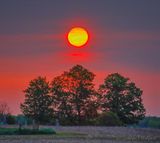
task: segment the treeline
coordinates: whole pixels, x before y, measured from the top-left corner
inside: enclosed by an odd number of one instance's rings
[[[32,119],[30,118],[28,118],[23,115],[12,115],[11,111],[8,104],[6,102],[2,101],[0,101],[0,125],[7,125],[5,124],[12,125],[16,124],[19,125],[23,125],[32,124]]]
[[[0,115],[0,125],[20,125],[24,126],[24,125],[28,126],[26,125],[31,125],[32,123],[32,119],[28,118],[23,115],[13,115],[10,113],[11,114],[2,115],[4,116]]]
[[[139,124],[135,126],[146,128],[156,128],[160,129],[160,117],[146,117],[138,123]]]
[[[39,77],[35,79],[31,80],[28,86],[24,91],[25,97],[24,103],[22,103],[20,107],[22,111],[25,116],[32,119],[33,121],[34,128],[38,128],[38,124],[47,123],[54,119],[55,122],[58,122],[62,125],[119,125],[124,125],[138,123],[138,121],[144,118],[145,114],[145,109],[143,105],[141,96],[143,91],[140,88],[136,87],[135,83],[131,82],[129,78],[126,78],[121,75],[117,73],[110,74],[105,78],[104,83],[100,85],[98,90],[96,90],[93,82],[96,75],[87,69],[80,65],[76,65],[69,70],[64,72],[60,75],[56,77],[50,82],[47,81],[45,77]]]

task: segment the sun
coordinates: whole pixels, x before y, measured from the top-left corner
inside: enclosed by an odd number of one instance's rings
[[[76,27],[72,28],[69,32],[67,37],[68,39],[68,41],[71,45],[79,48],[85,45],[88,41],[89,36],[87,30],[81,27]]]

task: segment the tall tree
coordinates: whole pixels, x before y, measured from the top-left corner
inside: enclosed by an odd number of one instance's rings
[[[49,93],[50,93],[49,83],[46,80],[46,78],[40,77],[39,77],[35,79],[30,81],[29,85],[25,91],[24,89],[25,96],[25,100],[23,104],[21,104],[21,109],[24,115],[32,119],[33,119],[33,128],[35,129],[39,129],[39,125],[40,123],[44,123],[51,119],[53,115],[53,110],[52,105],[51,107],[53,101],[52,98]]]
[[[52,82],[52,92],[54,100],[54,104],[57,109],[57,113],[60,115],[64,114],[63,115],[70,120],[73,120],[72,123],[77,124],[85,124],[86,121],[90,119],[97,114],[95,98],[95,93],[93,81],[95,76],[94,74],[86,69],[80,65],[76,65],[69,70],[69,72],[65,72],[60,76],[56,77]]]
[[[144,118],[145,114],[145,109],[143,105],[141,95],[142,95],[142,91],[140,88],[136,87],[135,83],[131,82],[130,81],[129,79],[124,77],[117,73],[113,73],[115,74],[111,74],[105,79],[104,84],[101,85],[99,89],[99,90],[101,97],[101,101],[103,110],[110,111],[111,111],[117,114],[121,121],[125,124],[130,124],[137,123],[139,120]]]
[[[54,78],[51,84],[51,91],[53,99],[53,106],[56,119],[57,117],[60,120],[61,124],[65,124],[74,123],[74,120],[72,115],[72,111],[71,98],[72,98],[71,87],[75,86],[74,85],[74,81],[70,78],[72,77],[68,77],[68,73],[66,72],[63,73],[63,74]]]

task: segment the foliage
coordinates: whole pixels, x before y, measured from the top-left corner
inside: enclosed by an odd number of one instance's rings
[[[12,128],[0,128],[0,135],[14,135],[16,130],[18,129]]]
[[[144,127],[155,128],[159,128],[160,130],[160,117],[145,117],[144,119],[139,122],[137,126],[140,127]]]
[[[23,129],[19,130],[15,128],[0,128],[0,135],[42,135],[51,134],[55,134],[56,132],[52,129],[48,128],[44,129],[41,129],[37,131],[38,130],[28,129]]]
[[[95,76],[94,74],[83,67],[79,65],[76,65],[67,72],[65,72],[61,75],[54,78],[51,84],[51,90],[54,101],[53,104],[56,114],[59,119],[61,124],[76,124],[81,125],[86,123],[88,119],[94,118],[97,114],[95,98],[96,98],[95,93],[95,91],[93,81]]]
[[[131,124],[136,123],[140,120],[144,118],[145,114],[145,110],[143,105],[141,95],[142,95],[142,91],[141,89],[136,87],[135,83],[131,82],[130,81],[129,79],[124,77],[117,73],[116,73],[109,75],[105,80],[103,85],[101,85],[99,89],[99,93],[101,98],[101,102],[102,110],[106,111],[110,111],[117,114],[117,115],[121,121],[125,124]]]
[[[14,116],[10,114],[8,116],[7,114],[6,120],[7,124],[11,125],[16,124],[16,121],[15,116]]]
[[[49,129],[40,129],[37,131],[38,130],[28,129],[17,130],[15,133],[21,135],[39,135],[37,134],[42,135],[53,134],[57,133],[52,129],[48,128]]]
[[[105,112],[103,113],[102,113],[96,118],[95,123],[96,125],[105,126],[118,126],[122,125],[121,121],[120,120],[116,114],[112,112]]]
[[[27,117],[22,114],[18,114],[20,115],[15,116],[16,122],[16,124],[20,124],[25,125],[26,124],[27,125],[31,125],[33,121],[32,120],[32,119]]]
[[[138,123],[138,121],[143,119],[145,115],[145,110],[143,105],[141,96],[142,94],[142,90],[136,86],[133,82],[117,73],[111,74],[105,79],[104,84],[100,85],[98,92],[95,89],[93,81],[95,77],[94,73],[91,72],[87,69],[80,65],[76,65],[69,70],[65,72],[59,76],[55,77],[50,85],[46,80],[46,78],[40,77],[31,81],[29,84],[28,88],[24,91],[25,95],[25,100],[23,104],[21,104],[21,109],[24,115],[29,119],[33,119],[35,125],[39,125],[39,123],[43,123],[51,124],[55,123],[63,125],[92,125],[96,124],[103,125],[101,124],[107,125],[112,124],[110,125],[130,124]]]
[[[38,129],[39,127],[39,123],[44,123],[49,121],[53,116],[53,110],[51,106],[53,101],[52,102],[52,98],[49,94],[50,91],[49,84],[46,80],[46,78],[41,77],[37,77],[39,78],[32,80],[29,84],[28,88],[25,91],[24,89],[25,96],[25,100],[23,104],[21,104],[21,109],[24,115],[28,117],[29,118],[33,119],[34,122],[33,127]]]

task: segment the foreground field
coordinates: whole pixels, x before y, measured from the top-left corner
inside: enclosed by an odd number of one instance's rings
[[[56,135],[40,135],[32,136],[34,135],[26,136],[28,135],[22,136],[0,136],[0,143],[12,143],[39,143],[160,143],[160,130],[152,129],[143,129],[135,128],[117,127],[54,127],[57,133]]]

